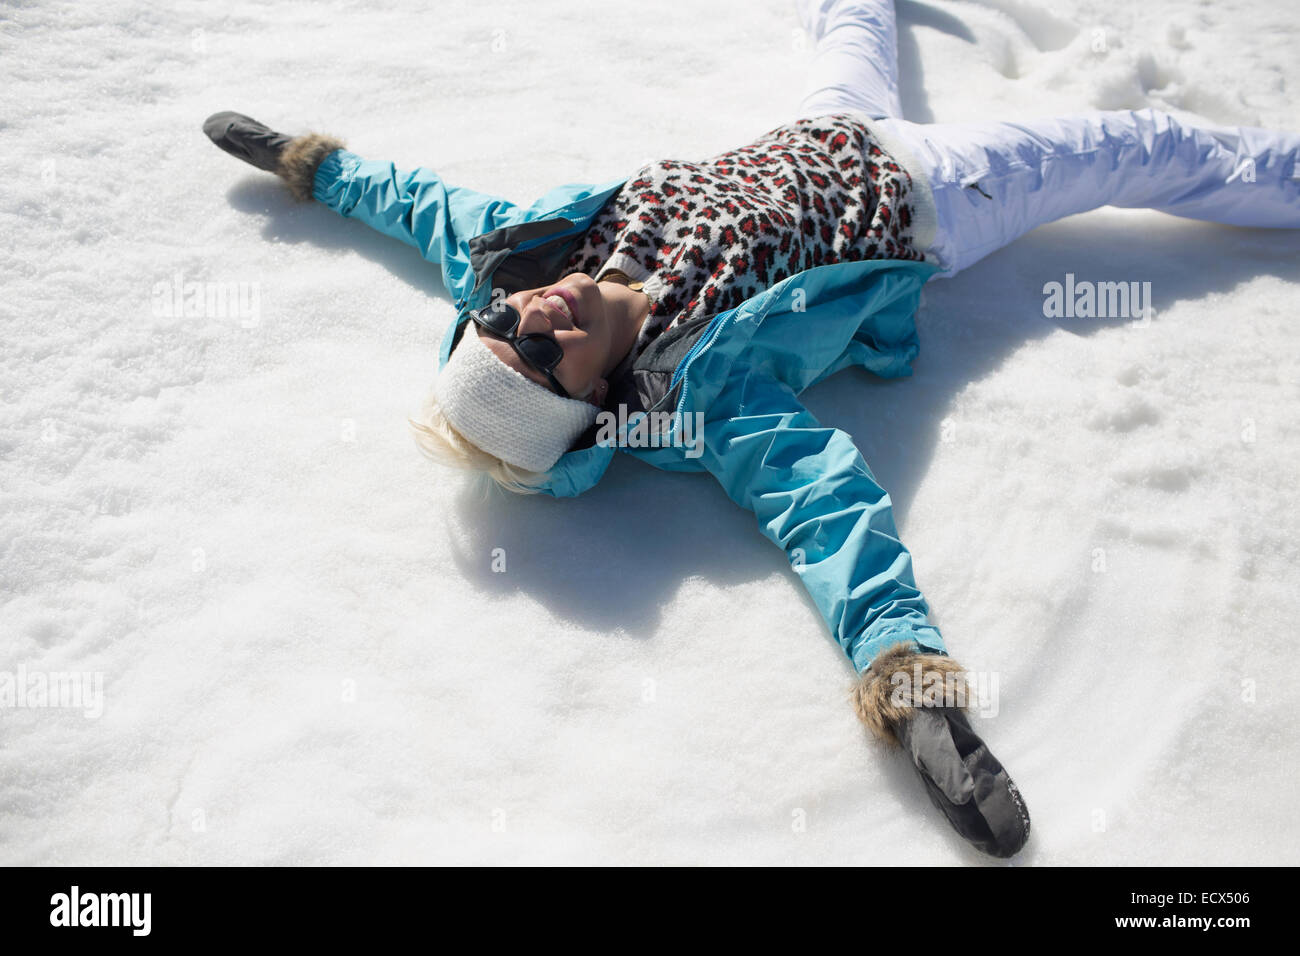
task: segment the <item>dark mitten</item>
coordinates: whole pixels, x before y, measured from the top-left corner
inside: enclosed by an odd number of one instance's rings
[[[204,131],[217,146],[228,153],[260,169],[277,174],[288,186],[293,195],[300,200],[312,199],[315,175],[320,164],[332,153],[345,147],[341,140],[315,133],[294,137],[279,133],[243,114],[227,111],[214,114],[204,123]]]
[[[891,647],[876,658],[854,689],[853,702],[860,719],[879,739],[901,745],[920,776],[930,798],[963,837],[979,849],[996,857],[1008,857],[1019,851],[1028,839],[1030,824],[1028,811],[1013,781],[974,730],[960,706],[961,700],[945,700],[945,695],[966,685],[963,667],[946,655],[920,651],[915,645],[903,644]],[[964,701],[970,703],[974,695],[964,695]]]
[[[998,760],[972,728],[964,713],[956,707],[918,707],[893,725],[894,733],[923,781],[930,799],[944,814],[960,835],[983,852],[1002,858],[1013,856],[1026,844],[1030,830],[1029,813],[1017,787]]]
[[[211,115],[203,125],[204,132],[222,150],[264,171],[277,172],[281,154],[293,137],[277,132],[245,115],[229,111],[224,111]]]

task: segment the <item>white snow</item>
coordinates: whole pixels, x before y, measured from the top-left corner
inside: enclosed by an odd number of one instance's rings
[[[77,671],[103,676],[103,715],[39,706],[0,709],[0,863],[988,863],[947,828],[900,757],[867,740],[846,702],[852,673],[784,559],[707,477],[663,474],[623,457],[594,491],[576,500],[487,498],[420,457],[403,423],[432,377],[435,348],[453,313],[436,271],[411,249],[288,197],[276,181],[215,150],[199,130],[209,112],[235,108],[291,131],[333,131],[364,155],[435,167],[450,181],[527,202],[560,182],[604,182],[656,157],[706,158],[793,118],[808,51],[786,1],[724,0],[655,12],[633,3],[104,3],[11,4],[0,16],[1,259],[0,673]],[[1018,864],[1300,863],[1295,816],[1300,700],[1291,665],[1300,605],[1296,586],[1300,237],[1106,209],[1047,227],[925,294],[916,376],[896,383],[849,371],[805,395],[815,414],[852,432],[897,505],[903,534],[954,657],[999,679],[999,712],[978,725],[1025,793],[1035,831]],[[1164,107],[1220,121],[1300,130],[1300,28],[1286,3],[1104,0],[900,3],[904,105],[913,120],[1005,119],[1092,108]],[[1152,282],[1154,321],[1044,319],[1042,285],[1065,276]],[[179,281],[244,284],[245,315],[159,316],[157,288]]]

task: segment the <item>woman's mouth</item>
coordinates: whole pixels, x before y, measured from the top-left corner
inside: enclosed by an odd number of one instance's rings
[[[553,304],[564,313],[576,328],[581,328],[579,320],[576,298],[572,293],[565,289],[558,287],[547,292],[544,296],[544,300]]]

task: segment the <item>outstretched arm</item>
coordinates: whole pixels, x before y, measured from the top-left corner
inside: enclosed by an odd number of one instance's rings
[[[392,163],[365,159],[345,149],[336,149],[323,158],[315,172],[310,195],[344,217],[359,219],[378,231],[416,247],[424,258],[441,266],[448,290],[460,289],[470,259],[468,245],[473,238],[519,220],[519,207],[507,200],[462,187],[449,185],[433,170],[423,167],[401,172]]]
[[[391,163],[365,160],[347,150],[341,140],[315,133],[294,137],[279,133],[245,115],[224,111],[208,118],[203,129],[219,148],[258,168],[278,174],[298,199],[316,199],[345,217],[359,219],[378,231],[416,247],[424,258],[441,266],[446,287],[454,293],[464,288],[469,259],[468,244],[474,238],[521,219],[521,208],[507,200],[446,183],[433,171],[424,167],[401,172]]]
[[[727,410],[705,420],[702,463],[717,479],[732,500],[754,512],[763,534],[782,548],[817,605],[831,633],[861,675],[875,658],[893,645],[913,642],[924,652],[947,653],[938,629],[927,622],[928,605],[914,582],[911,555],[899,539],[888,494],[880,487],[847,433],[820,425],[788,386],[762,374],[734,368],[727,385],[711,407]]]
[[[853,695],[858,716],[878,737],[900,743],[934,803],[963,837],[984,852],[1004,858],[1021,850],[1031,830],[1028,811],[1013,780],[972,727],[963,710],[967,698],[951,701],[947,689],[936,695],[931,691],[961,676],[961,667],[947,657],[939,631],[926,620],[928,607],[913,579],[910,555],[898,537],[890,502],[846,432],[821,426],[787,386],[767,376],[736,367],[712,408],[726,411],[705,418],[702,461],[734,501],[753,511],[764,534],[784,550],[816,603],[832,633],[862,676]]]

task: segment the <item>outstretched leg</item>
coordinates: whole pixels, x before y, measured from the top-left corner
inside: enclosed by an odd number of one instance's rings
[[[1249,127],[1230,128],[1186,123],[1158,110],[1100,112],[1020,123],[917,124],[890,118],[877,124],[913,154],[899,157],[913,174],[928,179],[939,224],[931,250],[949,277],[1040,225],[1106,205],[1151,209],[1189,218],[1250,227],[1300,228],[1300,135]]]
[[[815,46],[798,118],[811,117],[846,111],[863,113],[873,119],[901,116],[897,77],[896,17],[893,0],[795,0],[801,21]]]

